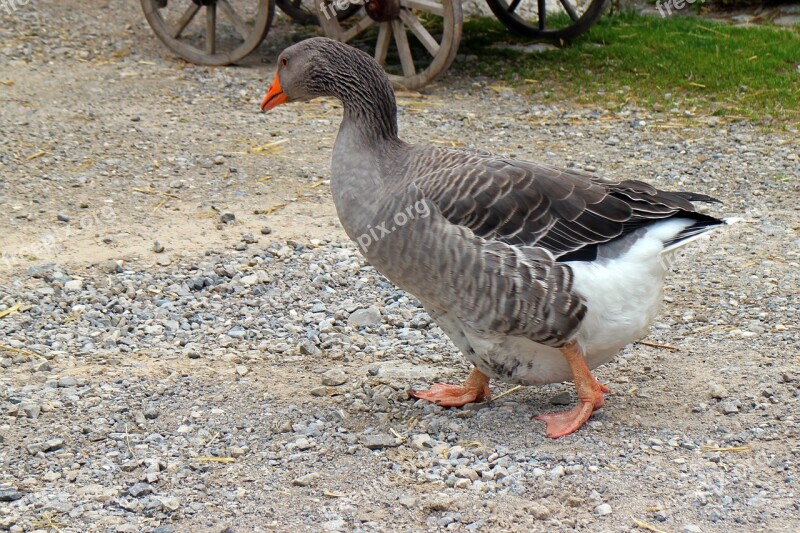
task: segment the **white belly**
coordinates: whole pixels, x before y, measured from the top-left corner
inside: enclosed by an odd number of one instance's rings
[[[664,235],[673,235],[689,224],[686,220],[675,219],[652,226],[627,243],[621,242],[601,253],[595,262],[568,262],[574,273],[573,290],[585,298],[587,305],[587,313],[575,338],[582,350],[588,367],[592,369],[608,362],[625,346],[645,336],[651,323],[660,309],[665,268],[660,256],[663,249]],[[499,336],[488,338],[471,330],[451,312],[439,314],[431,313],[441,327],[474,365],[484,374],[502,381],[527,385],[539,385],[572,380],[572,374],[563,356],[558,349],[542,345],[522,337]]]

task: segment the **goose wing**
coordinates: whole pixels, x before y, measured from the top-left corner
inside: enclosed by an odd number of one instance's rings
[[[716,201],[701,194],[663,191],[636,179],[614,182],[573,169],[559,169],[530,162],[500,157],[485,153],[435,148],[428,148],[408,171],[417,173],[414,182],[451,223],[468,228],[478,236],[511,244],[544,248],[560,260],[594,259],[598,245],[608,242],[654,222],[676,216],[717,223],[717,219],[696,212],[690,200]]]

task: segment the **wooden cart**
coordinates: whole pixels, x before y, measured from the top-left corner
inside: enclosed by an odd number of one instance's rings
[[[275,5],[297,22],[305,24],[320,24],[326,36],[369,50],[384,68],[395,86],[408,89],[417,89],[434,79],[449,67],[457,53],[462,31],[462,0],[140,0],[147,20],[158,37],[175,53],[190,62],[206,65],[225,65],[235,63],[256,49],[265,37],[273,20]],[[534,39],[562,43],[588,30],[602,14],[607,0],[487,0],[489,7],[502,23],[515,32]]]

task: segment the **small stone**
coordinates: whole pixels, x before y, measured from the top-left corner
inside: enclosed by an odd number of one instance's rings
[[[544,520],[548,519],[551,515],[551,511],[545,506],[541,504],[533,503],[530,509],[530,513],[535,519],[540,520]]]
[[[168,511],[175,511],[179,509],[181,504],[180,498],[174,497],[162,497],[160,500],[163,508]]]
[[[78,385],[78,381],[76,377],[72,376],[63,376],[58,381],[58,386],[66,388],[67,387],[74,387]]]
[[[152,493],[152,485],[145,483],[137,483],[128,488],[128,494],[134,498],[138,498]]]
[[[608,503],[604,503],[599,505],[595,508],[595,513],[600,516],[603,516],[608,515],[612,513],[612,509],[610,505]]]
[[[52,471],[48,471],[43,475],[43,479],[46,481],[54,481],[59,479],[63,476],[60,472]]]
[[[243,377],[249,373],[249,370],[247,366],[243,365],[239,365],[237,366],[236,367],[236,373],[241,377]]]
[[[257,240],[252,233],[243,233],[242,236],[242,241],[247,244],[253,244],[257,243]]]
[[[168,266],[172,263],[172,259],[169,255],[165,255],[160,257],[157,259],[157,264],[161,266]]]
[[[245,446],[243,447],[230,447],[229,452],[231,457],[236,458],[240,457],[246,454],[249,449],[249,447]]]
[[[702,529],[698,526],[694,524],[688,524],[683,527],[682,532],[685,533],[702,533]]]
[[[58,221],[67,223],[70,222],[71,218],[68,215],[64,214],[59,214],[58,213],[57,218]]]
[[[143,413],[146,419],[157,419],[160,413],[155,407],[151,407],[146,409]]]
[[[33,419],[37,419],[40,415],[41,411],[41,407],[37,404],[29,403],[25,403],[20,406],[20,413],[28,418]]]
[[[725,387],[714,382],[709,382],[709,393],[712,398],[717,399],[723,399],[729,397],[729,392]]]
[[[245,251],[247,248],[247,244],[243,242],[239,242],[235,244],[233,248],[237,251]]]
[[[224,156],[220,155],[218,155],[214,157],[213,161],[215,165],[221,165],[225,164],[226,160]]]
[[[550,398],[549,402],[554,405],[570,405],[571,401],[571,397],[569,391],[565,391],[551,398]]]
[[[433,448],[434,442],[428,434],[418,434],[413,436],[412,435],[411,443],[413,448],[420,450],[428,450]]]
[[[319,397],[323,397],[333,395],[336,390],[330,387],[323,386],[319,386],[313,388],[308,391],[312,396]]]
[[[265,226],[261,228],[260,233],[263,235],[268,235],[272,233],[272,229],[268,226]]]
[[[398,504],[399,503],[408,509],[415,509],[417,505],[417,499],[412,497],[404,497],[406,498],[401,498],[398,500]]]
[[[313,341],[309,339],[305,339],[298,344],[298,350],[301,354],[306,355],[317,355],[321,353],[321,350],[315,345]]]
[[[45,441],[45,451],[51,452],[55,450],[59,450],[64,447],[64,440],[60,437],[56,437],[56,438]]]
[[[374,450],[389,447],[395,447],[400,444],[397,438],[391,435],[385,434],[372,434],[368,435],[361,436],[361,442],[366,448]]]
[[[720,409],[722,413],[727,415],[730,414],[734,414],[739,412],[739,409],[733,401],[727,400],[720,403]]]
[[[307,439],[303,437],[301,437],[296,440],[294,444],[299,450],[304,451],[309,449],[313,447],[312,443]]]
[[[549,475],[550,478],[555,479],[559,478],[565,475],[566,471],[564,467],[561,465],[559,465],[550,470]]]
[[[161,253],[164,252],[165,248],[164,247],[159,241],[155,241],[153,247],[153,252],[157,253]]]
[[[118,505],[122,508],[128,511],[133,512],[137,512],[142,509],[143,505],[138,499],[133,498],[121,497],[118,501]]]
[[[221,222],[226,224],[230,224],[234,223],[236,219],[235,214],[231,213],[223,213],[220,217]]]
[[[338,386],[342,385],[347,382],[347,374],[340,369],[331,369],[322,374],[322,384],[328,386]]]
[[[312,485],[316,483],[320,476],[320,474],[316,472],[313,472],[308,474],[298,477],[292,480],[292,485],[303,487],[307,487]]]
[[[254,274],[249,274],[251,275],[244,276],[239,280],[243,285],[250,286],[257,284],[259,280],[258,279],[258,275]]]
[[[381,320],[381,316],[379,311],[375,306],[371,306],[365,309],[360,309],[353,312],[348,318],[347,325],[354,328],[380,325]]]
[[[82,280],[73,279],[68,281],[64,284],[64,289],[69,292],[77,292],[82,290],[83,284]]]
[[[454,473],[455,476],[461,478],[467,478],[471,480],[469,481],[474,481],[478,479],[478,473],[474,470],[465,466],[459,466]]]
[[[464,478],[460,478],[455,482],[454,487],[454,488],[459,489],[465,489],[471,487],[472,483],[470,479]]]
[[[25,494],[19,491],[14,488],[0,488],[0,501],[7,502],[15,501],[21,499]]]

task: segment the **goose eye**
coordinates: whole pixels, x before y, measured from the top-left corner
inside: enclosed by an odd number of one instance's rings
[[[280,62],[281,66],[286,66],[288,62],[286,58],[281,58]]]

